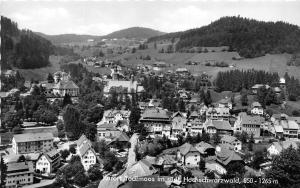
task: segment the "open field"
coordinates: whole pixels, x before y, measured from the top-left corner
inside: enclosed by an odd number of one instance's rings
[[[46,80],[48,75],[48,73],[53,73],[61,69],[60,68],[59,62],[61,58],[60,56],[50,56],[49,60],[51,64],[50,66],[36,69],[17,69],[20,73],[25,79],[30,81],[31,79],[36,80]]]
[[[290,66],[285,65],[291,56],[290,54],[268,54],[264,56],[256,58],[248,59],[236,60],[232,60],[233,57],[239,57],[239,54],[235,52],[219,52],[197,53],[158,53],[158,50],[151,49],[139,50],[135,54],[130,53],[121,55],[114,58],[115,59],[124,59],[124,65],[148,64],[152,64],[156,61],[164,61],[170,66],[165,69],[170,70],[168,69],[174,70],[180,67],[185,67],[190,70],[192,74],[197,74],[205,72],[213,77],[215,77],[219,71],[225,71],[233,69],[237,69],[244,70],[250,69],[263,70],[271,72],[278,72],[281,77],[287,72],[291,75],[299,79],[300,79],[300,67]],[[205,66],[204,63],[207,60],[223,61],[231,65],[236,66],[232,68],[228,67],[217,67]],[[184,64],[189,61],[196,62],[201,62],[197,65],[186,65]],[[140,59],[140,56],[147,56],[148,54],[151,58],[151,60],[144,60]]]

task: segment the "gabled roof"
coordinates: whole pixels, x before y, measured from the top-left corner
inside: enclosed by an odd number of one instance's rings
[[[185,155],[190,152],[199,152],[200,154],[199,150],[198,150],[192,145],[188,143],[186,143],[184,144],[178,148],[181,154],[184,155]]]
[[[41,154],[39,158],[44,155],[50,163],[54,161],[55,160],[60,157],[60,154],[56,149],[52,149],[51,151],[44,153],[42,155]]]
[[[142,159],[129,168],[127,174],[130,177],[139,177],[148,176],[153,174],[157,172],[157,171],[147,160],[143,159]]]
[[[215,151],[215,148],[210,144],[202,141],[199,143],[195,145],[196,149],[198,149],[200,153],[204,154],[205,153],[207,149],[214,149]]]
[[[79,147],[78,153],[79,153],[81,157],[85,155],[87,151],[91,150],[96,156],[94,149],[92,148],[90,143],[89,142],[85,142],[80,146],[82,147]]]
[[[230,121],[218,120],[207,120],[209,121],[205,122],[205,125],[208,127],[213,127],[217,129],[218,130],[225,130],[229,131],[232,130],[231,126],[229,122]]]
[[[255,116],[251,115],[247,115],[246,113],[242,112],[238,115],[240,115],[242,122],[241,120],[241,124],[259,125],[261,125],[265,121],[263,117],[256,115]]]
[[[190,117],[199,117],[199,115],[197,111],[193,111],[190,115]]]
[[[16,142],[29,142],[36,141],[49,140],[53,140],[53,134],[48,132],[44,132],[42,133],[29,133],[19,134],[15,134],[13,138],[14,138]]]
[[[166,110],[158,109],[150,109],[146,110],[141,116],[143,117],[140,119],[163,119],[168,121],[170,120],[170,116],[168,114]]]
[[[33,172],[33,166],[32,162],[14,162],[12,163],[8,163],[7,166],[7,173],[11,173],[9,172],[15,173],[19,173],[17,172],[12,172],[15,171],[21,171],[23,170],[22,174],[23,173],[27,171],[25,170],[28,170],[27,174],[29,172]]]
[[[243,161],[242,159],[235,151],[223,148],[222,147],[221,151],[216,153],[217,159],[217,161],[226,166],[227,165],[231,162],[234,161]]]
[[[126,135],[126,133],[121,131],[119,135],[116,137],[115,137],[113,141],[116,141],[117,140],[121,142],[129,142],[130,138]]]

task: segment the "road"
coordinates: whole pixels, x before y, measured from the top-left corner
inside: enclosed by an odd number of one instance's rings
[[[125,180],[122,178],[128,176],[128,171],[132,165],[136,163],[136,156],[134,151],[136,146],[138,143],[138,134],[134,133],[136,134],[133,134],[129,141],[130,141],[131,145],[128,152],[128,158],[127,162],[125,166],[126,166],[126,171],[125,169],[124,173],[119,176],[120,179],[118,181],[110,180],[106,180],[106,176],[107,177],[112,174],[110,173],[104,176],[103,180],[100,181],[98,188],[108,187],[111,188],[117,188],[120,184],[125,183],[120,180]]]
[[[138,143],[138,136],[139,138],[138,134],[134,133],[130,139],[131,146],[128,152],[128,158],[126,166],[127,169],[131,167],[135,162],[136,164],[136,156],[135,151],[134,151],[136,146]]]

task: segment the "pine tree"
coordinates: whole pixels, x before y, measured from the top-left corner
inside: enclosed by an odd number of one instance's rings
[[[47,79],[48,83],[54,83],[54,79],[51,73],[49,73]]]
[[[0,163],[0,168],[1,174],[0,172],[1,176],[1,180],[0,184],[1,182],[1,187],[4,187],[5,185],[6,176],[7,174],[6,175],[7,171],[7,166],[4,162],[3,157],[2,159],[2,155],[0,155],[1,160]]]

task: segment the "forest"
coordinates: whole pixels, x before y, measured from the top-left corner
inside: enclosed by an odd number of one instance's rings
[[[53,53],[54,46],[47,40],[37,35],[29,30],[20,30],[16,22],[14,22],[8,18],[1,16],[1,34],[2,46],[1,50],[2,60],[2,70],[9,69],[13,67],[24,69],[39,68],[44,67],[49,65],[49,55]]]
[[[198,46],[199,47],[203,47],[230,46],[229,51],[237,51],[242,56],[246,58],[250,58],[262,56],[268,53],[294,53],[300,51],[300,30],[298,26],[282,22],[266,22],[234,16],[235,17],[223,17],[218,20],[200,28],[188,30],[188,31],[164,35],[158,37],[150,38],[149,42],[166,39],[174,38],[180,38],[179,42],[176,45],[176,51],[183,51],[192,47]]]

